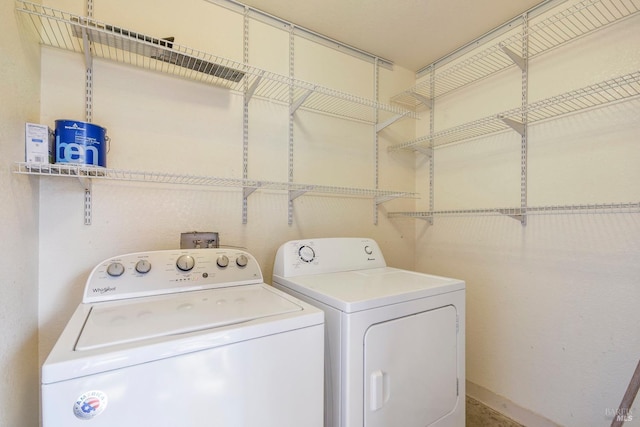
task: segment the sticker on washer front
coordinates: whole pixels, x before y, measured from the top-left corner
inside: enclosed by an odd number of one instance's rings
[[[89,420],[101,414],[106,408],[108,401],[107,395],[101,391],[95,390],[84,393],[77,398],[73,408],[74,413],[77,418],[84,420]]]

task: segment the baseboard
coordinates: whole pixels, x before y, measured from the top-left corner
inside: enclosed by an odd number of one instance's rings
[[[519,406],[505,398],[485,388],[473,383],[466,381],[466,395],[513,420],[527,427],[561,427],[560,425],[552,421],[525,408]]]

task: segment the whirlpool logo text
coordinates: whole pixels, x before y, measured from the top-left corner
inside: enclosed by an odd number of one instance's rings
[[[94,288],[92,289],[93,293],[106,294],[104,293],[114,292],[116,289],[116,287],[114,287],[108,286],[110,287]]]

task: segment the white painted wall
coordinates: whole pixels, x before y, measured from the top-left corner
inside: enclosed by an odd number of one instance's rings
[[[636,214],[530,216],[526,227],[508,217],[437,218],[432,226],[419,221],[416,233],[417,270],[462,278],[467,282],[467,381],[562,426],[609,426],[640,356],[640,282],[640,216]],[[640,103],[637,99],[529,127],[529,206],[609,202],[639,201],[640,149],[638,145]],[[464,209],[520,206],[520,136],[513,132],[435,150],[435,209]],[[640,16],[530,61],[530,102],[542,99],[640,69],[639,39]],[[436,131],[520,105],[520,70],[509,71],[451,95],[436,105]],[[418,164],[416,190],[428,195],[428,169]],[[426,196],[419,202],[423,211],[428,209]],[[421,132],[429,127],[424,122]]]
[[[13,2],[1,2],[0,7],[0,26],[3,30],[0,40],[0,91],[2,98],[0,105],[0,220],[3,229],[0,238],[0,426],[38,426],[39,383],[38,378],[39,365],[37,356],[38,338],[37,319],[38,297],[38,242],[37,216],[38,181],[12,174],[11,169],[14,161],[24,159],[24,132],[25,122],[39,122],[39,47],[19,32],[13,9]]]

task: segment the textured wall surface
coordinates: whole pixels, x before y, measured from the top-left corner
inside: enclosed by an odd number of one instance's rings
[[[640,355],[640,312],[637,307],[640,296],[638,277],[640,273],[640,214],[630,214],[530,215],[526,226],[507,216],[436,218],[432,227],[422,221],[417,227],[417,270],[462,278],[467,284],[467,380],[557,424],[569,426],[609,425]],[[529,129],[528,170],[528,205],[536,206],[638,201],[640,186],[639,103],[637,99],[531,125]],[[513,207],[520,206],[520,134],[509,132],[435,150],[435,210]],[[640,69],[638,38],[639,16],[531,60],[529,70],[529,100],[533,102]],[[436,104],[436,131],[520,105],[520,70],[514,68],[454,93]],[[416,190],[424,193],[429,185],[427,168],[418,167]]]
[[[19,31],[13,10],[14,2],[1,2],[0,7],[0,25],[3,29],[3,35],[0,39],[0,91],[2,98],[0,105],[0,216],[2,227],[0,238],[0,340],[0,425],[34,427],[38,425],[39,382],[38,377],[39,368],[37,355],[38,341],[37,317],[38,297],[38,258],[37,205],[38,181],[11,174],[12,162],[24,160],[24,132],[25,122],[39,122],[39,88],[40,70],[39,47]]]

